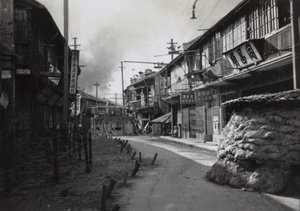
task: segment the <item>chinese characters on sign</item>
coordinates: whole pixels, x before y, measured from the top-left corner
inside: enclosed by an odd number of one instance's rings
[[[77,73],[78,67],[79,55],[79,51],[77,50],[73,50],[72,53],[71,61],[71,65],[70,82],[70,87],[69,92],[70,94],[74,94],[76,93],[77,83]]]
[[[210,90],[205,89],[203,90],[195,90],[196,96],[196,102],[205,102],[212,101],[213,99],[212,94]]]
[[[181,104],[194,104],[195,102],[194,92],[187,92],[185,93],[181,93],[181,98],[180,96]]]
[[[242,68],[256,63],[262,60],[262,58],[256,47],[252,41],[248,41],[231,50],[225,53],[226,57],[228,58],[230,63],[231,63],[232,67],[238,68]]]

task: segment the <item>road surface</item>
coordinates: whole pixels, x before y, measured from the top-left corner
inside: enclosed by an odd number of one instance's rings
[[[295,205],[289,207],[282,204],[267,195],[254,192],[249,192],[231,188],[227,186],[223,186],[208,182],[205,178],[206,173],[211,165],[216,161],[216,157],[215,152],[179,144],[175,144],[170,141],[162,141],[161,139],[152,137],[130,137],[126,136],[120,138],[123,140],[128,140],[135,150],[141,152],[143,158],[148,157],[148,160],[142,162],[149,162],[156,152],[158,156],[154,167],[146,168],[141,168],[136,177],[129,180],[131,186],[129,191],[125,189],[120,190],[124,196],[121,200],[121,210],[136,211],[178,211],[225,210],[236,211],[243,210],[273,210],[299,210],[298,199],[294,200]]]

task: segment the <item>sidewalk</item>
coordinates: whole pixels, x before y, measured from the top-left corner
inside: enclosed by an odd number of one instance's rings
[[[199,141],[201,140],[192,139],[188,139],[178,138],[170,136],[159,136],[159,138],[171,140],[171,141],[183,144],[187,144],[188,145],[205,149],[212,151],[217,151],[218,147],[218,144],[214,142],[206,142],[206,143]]]

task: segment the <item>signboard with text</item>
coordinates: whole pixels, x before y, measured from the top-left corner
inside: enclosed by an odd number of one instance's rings
[[[198,89],[200,90],[195,90],[196,102],[196,103],[200,103],[212,101],[213,100],[212,91],[208,89]]]
[[[228,51],[229,52],[224,53],[228,59],[232,66],[232,67],[237,68],[242,68],[256,63],[262,60],[262,58],[253,41],[250,40],[241,44],[233,49]]]
[[[77,84],[77,75],[79,59],[79,51],[77,50],[73,50],[72,52],[71,63],[71,67],[70,80],[70,84],[69,93],[72,94],[76,94]]]
[[[183,104],[193,104],[195,103],[195,99],[194,92],[183,92],[182,94],[181,92],[180,99],[180,103]]]

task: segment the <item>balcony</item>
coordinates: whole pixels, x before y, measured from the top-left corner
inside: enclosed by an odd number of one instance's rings
[[[287,53],[292,52],[292,41],[291,30],[291,26],[290,24],[280,29],[275,33],[270,35],[265,38],[263,54],[264,60],[270,60],[283,55]]]

